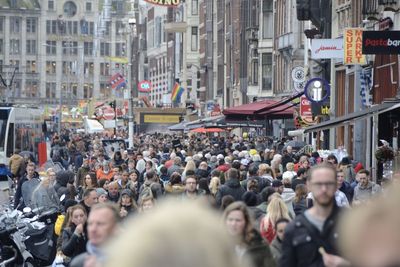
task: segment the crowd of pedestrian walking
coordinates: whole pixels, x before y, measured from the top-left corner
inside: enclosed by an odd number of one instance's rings
[[[63,207],[64,213],[57,225],[59,252],[54,264],[74,266],[97,266],[102,263],[113,267],[111,259],[119,258],[122,266],[188,266],[190,259],[194,262],[208,257],[205,253],[215,246],[216,238],[220,235],[220,246],[228,246],[232,250],[227,254],[236,259],[239,265],[232,264],[228,266],[353,266],[338,247],[341,236],[337,227],[342,210],[352,210],[356,207],[367,205],[370,200],[385,193],[385,189],[371,180],[370,172],[346,156],[339,163],[334,154],[322,159],[317,152],[311,154],[299,153],[285,142],[273,143],[264,137],[244,138],[238,136],[226,137],[199,135],[177,135],[159,134],[134,136],[134,147],[128,148],[124,141],[106,147],[102,135],[92,136],[65,133],[53,136],[50,157],[55,162],[59,162],[66,170],[58,171],[47,169],[45,176],[40,178],[34,161],[22,159],[15,153],[9,167],[16,181],[15,208],[32,207]],[[214,229],[202,221],[209,217],[212,222],[218,217],[217,224]],[[225,247],[214,248],[221,253],[226,253]],[[212,235],[219,227],[225,232]],[[170,212],[170,216],[164,211],[160,211],[162,207]],[[230,264],[233,259],[224,259]],[[60,196],[66,197],[60,203]],[[203,236],[204,242],[199,241]]]

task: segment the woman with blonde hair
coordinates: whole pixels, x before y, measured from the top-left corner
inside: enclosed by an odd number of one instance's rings
[[[211,178],[210,182],[209,187],[211,194],[211,195],[215,197],[221,184],[219,177],[215,176]]]
[[[275,266],[275,263],[273,259],[268,245],[266,245],[260,235],[253,227],[253,222],[248,208],[244,202],[238,201],[226,206],[223,216],[224,223],[229,234],[233,237],[236,242],[235,250],[240,259],[247,257],[256,266]]]
[[[288,208],[283,200],[279,195],[277,196],[273,194],[270,202],[267,207],[267,213],[261,221],[260,226],[260,231],[261,235],[270,245],[276,235],[275,229],[275,225],[278,220],[282,218],[290,219]]]
[[[195,160],[188,160],[188,162],[187,162],[181,177],[182,181],[185,181],[186,177],[187,170],[188,172],[189,170],[195,172],[196,170],[196,165],[194,161]]]
[[[283,168],[281,162],[282,164],[282,155],[278,154],[275,154],[273,157],[272,161],[271,159],[271,167],[275,175],[275,177],[279,177],[278,176],[283,173]]]

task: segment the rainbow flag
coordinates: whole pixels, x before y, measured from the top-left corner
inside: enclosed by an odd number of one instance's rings
[[[184,88],[179,85],[181,84],[176,83],[175,84],[172,91],[171,96],[172,103],[173,102],[179,102],[184,90]]]

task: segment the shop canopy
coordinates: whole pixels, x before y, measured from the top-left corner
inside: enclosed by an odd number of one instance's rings
[[[400,108],[400,103],[393,103],[384,103],[373,106],[363,110],[358,111],[339,117],[334,118],[306,128],[305,129],[304,133],[316,132],[329,129],[338,127],[343,126],[347,123],[350,123],[357,120],[370,118],[371,116],[376,115],[390,111]]]
[[[272,100],[268,99],[266,100],[251,103],[229,108],[224,110],[222,114],[226,115],[227,119],[233,119],[233,118],[237,119],[241,117],[247,117],[253,119],[266,119],[264,118],[273,119],[278,119],[293,118],[294,108],[292,107],[296,104],[286,103],[281,103],[281,101]]]

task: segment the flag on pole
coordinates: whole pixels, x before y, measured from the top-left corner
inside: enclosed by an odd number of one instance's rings
[[[117,73],[116,74],[112,76],[109,82],[110,82],[112,90],[113,89],[117,89],[121,87],[126,86],[127,81],[126,80],[121,73]]]
[[[176,83],[175,84],[172,91],[171,96],[172,103],[173,102],[179,102],[184,90],[184,88],[179,85],[181,84]]]

